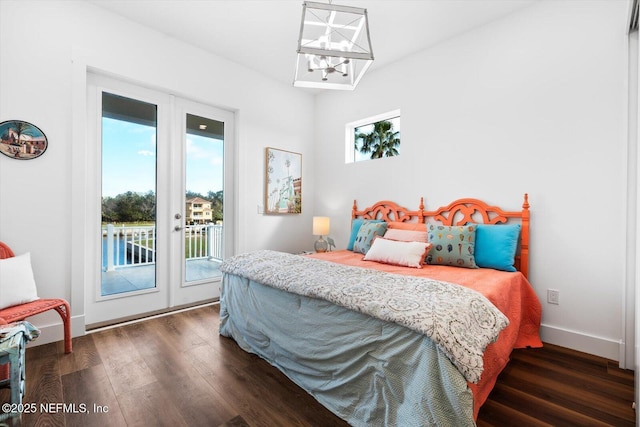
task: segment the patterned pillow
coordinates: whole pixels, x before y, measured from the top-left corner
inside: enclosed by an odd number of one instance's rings
[[[475,262],[474,254],[476,227],[475,225],[454,226],[446,226],[434,224],[427,225],[429,242],[433,244],[426,259],[427,264],[445,265],[469,268],[478,268]]]
[[[367,220],[360,218],[356,218],[352,220],[352,226],[349,241],[347,245],[347,250],[353,251],[353,246],[357,237],[360,228],[364,223],[371,222],[385,222],[382,220]]]
[[[387,226],[387,222],[364,222],[361,226],[359,230],[353,246],[353,251],[359,253],[366,254],[370,248],[373,241],[376,236],[382,236],[386,233]]]

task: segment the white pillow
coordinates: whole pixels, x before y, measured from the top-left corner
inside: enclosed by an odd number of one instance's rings
[[[382,237],[376,237],[371,247],[365,256],[364,260],[380,262],[390,264],[410,267],[421,268],[427,254],[431,246],[431,243],[419,242],[414,242],[398,241],[386,239]]]
[[[0,259],[0,309],[33,301],[38,299],[37,290],[31,265],[30,253],[26,253],[22,255],[4,259]]]

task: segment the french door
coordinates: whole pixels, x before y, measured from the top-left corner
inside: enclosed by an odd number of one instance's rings
[[[86,323],[91,326],[219,298],[220,265],[226,255],[232,253],[231,243],[233,231],[231,209],[231,179],[233,113],[206,105],[90,72],[88,76],[88,104],[89,142],[95,168],[92,190],[97,194],[94,213],[95,233],[91,240],[97,254],[92,282],[86,290]]]

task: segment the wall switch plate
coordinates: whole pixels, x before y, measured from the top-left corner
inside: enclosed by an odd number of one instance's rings
[[[547,292],[547,302],[551,304],[559,304],[559,290],[552,289],[548,289]]]

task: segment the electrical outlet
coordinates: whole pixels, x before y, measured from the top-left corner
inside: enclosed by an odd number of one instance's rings
[[[555,304],[558,305],[559,303],[559,290],[552,289],[548,289],[547,292],[547,302],[551,304]]]

